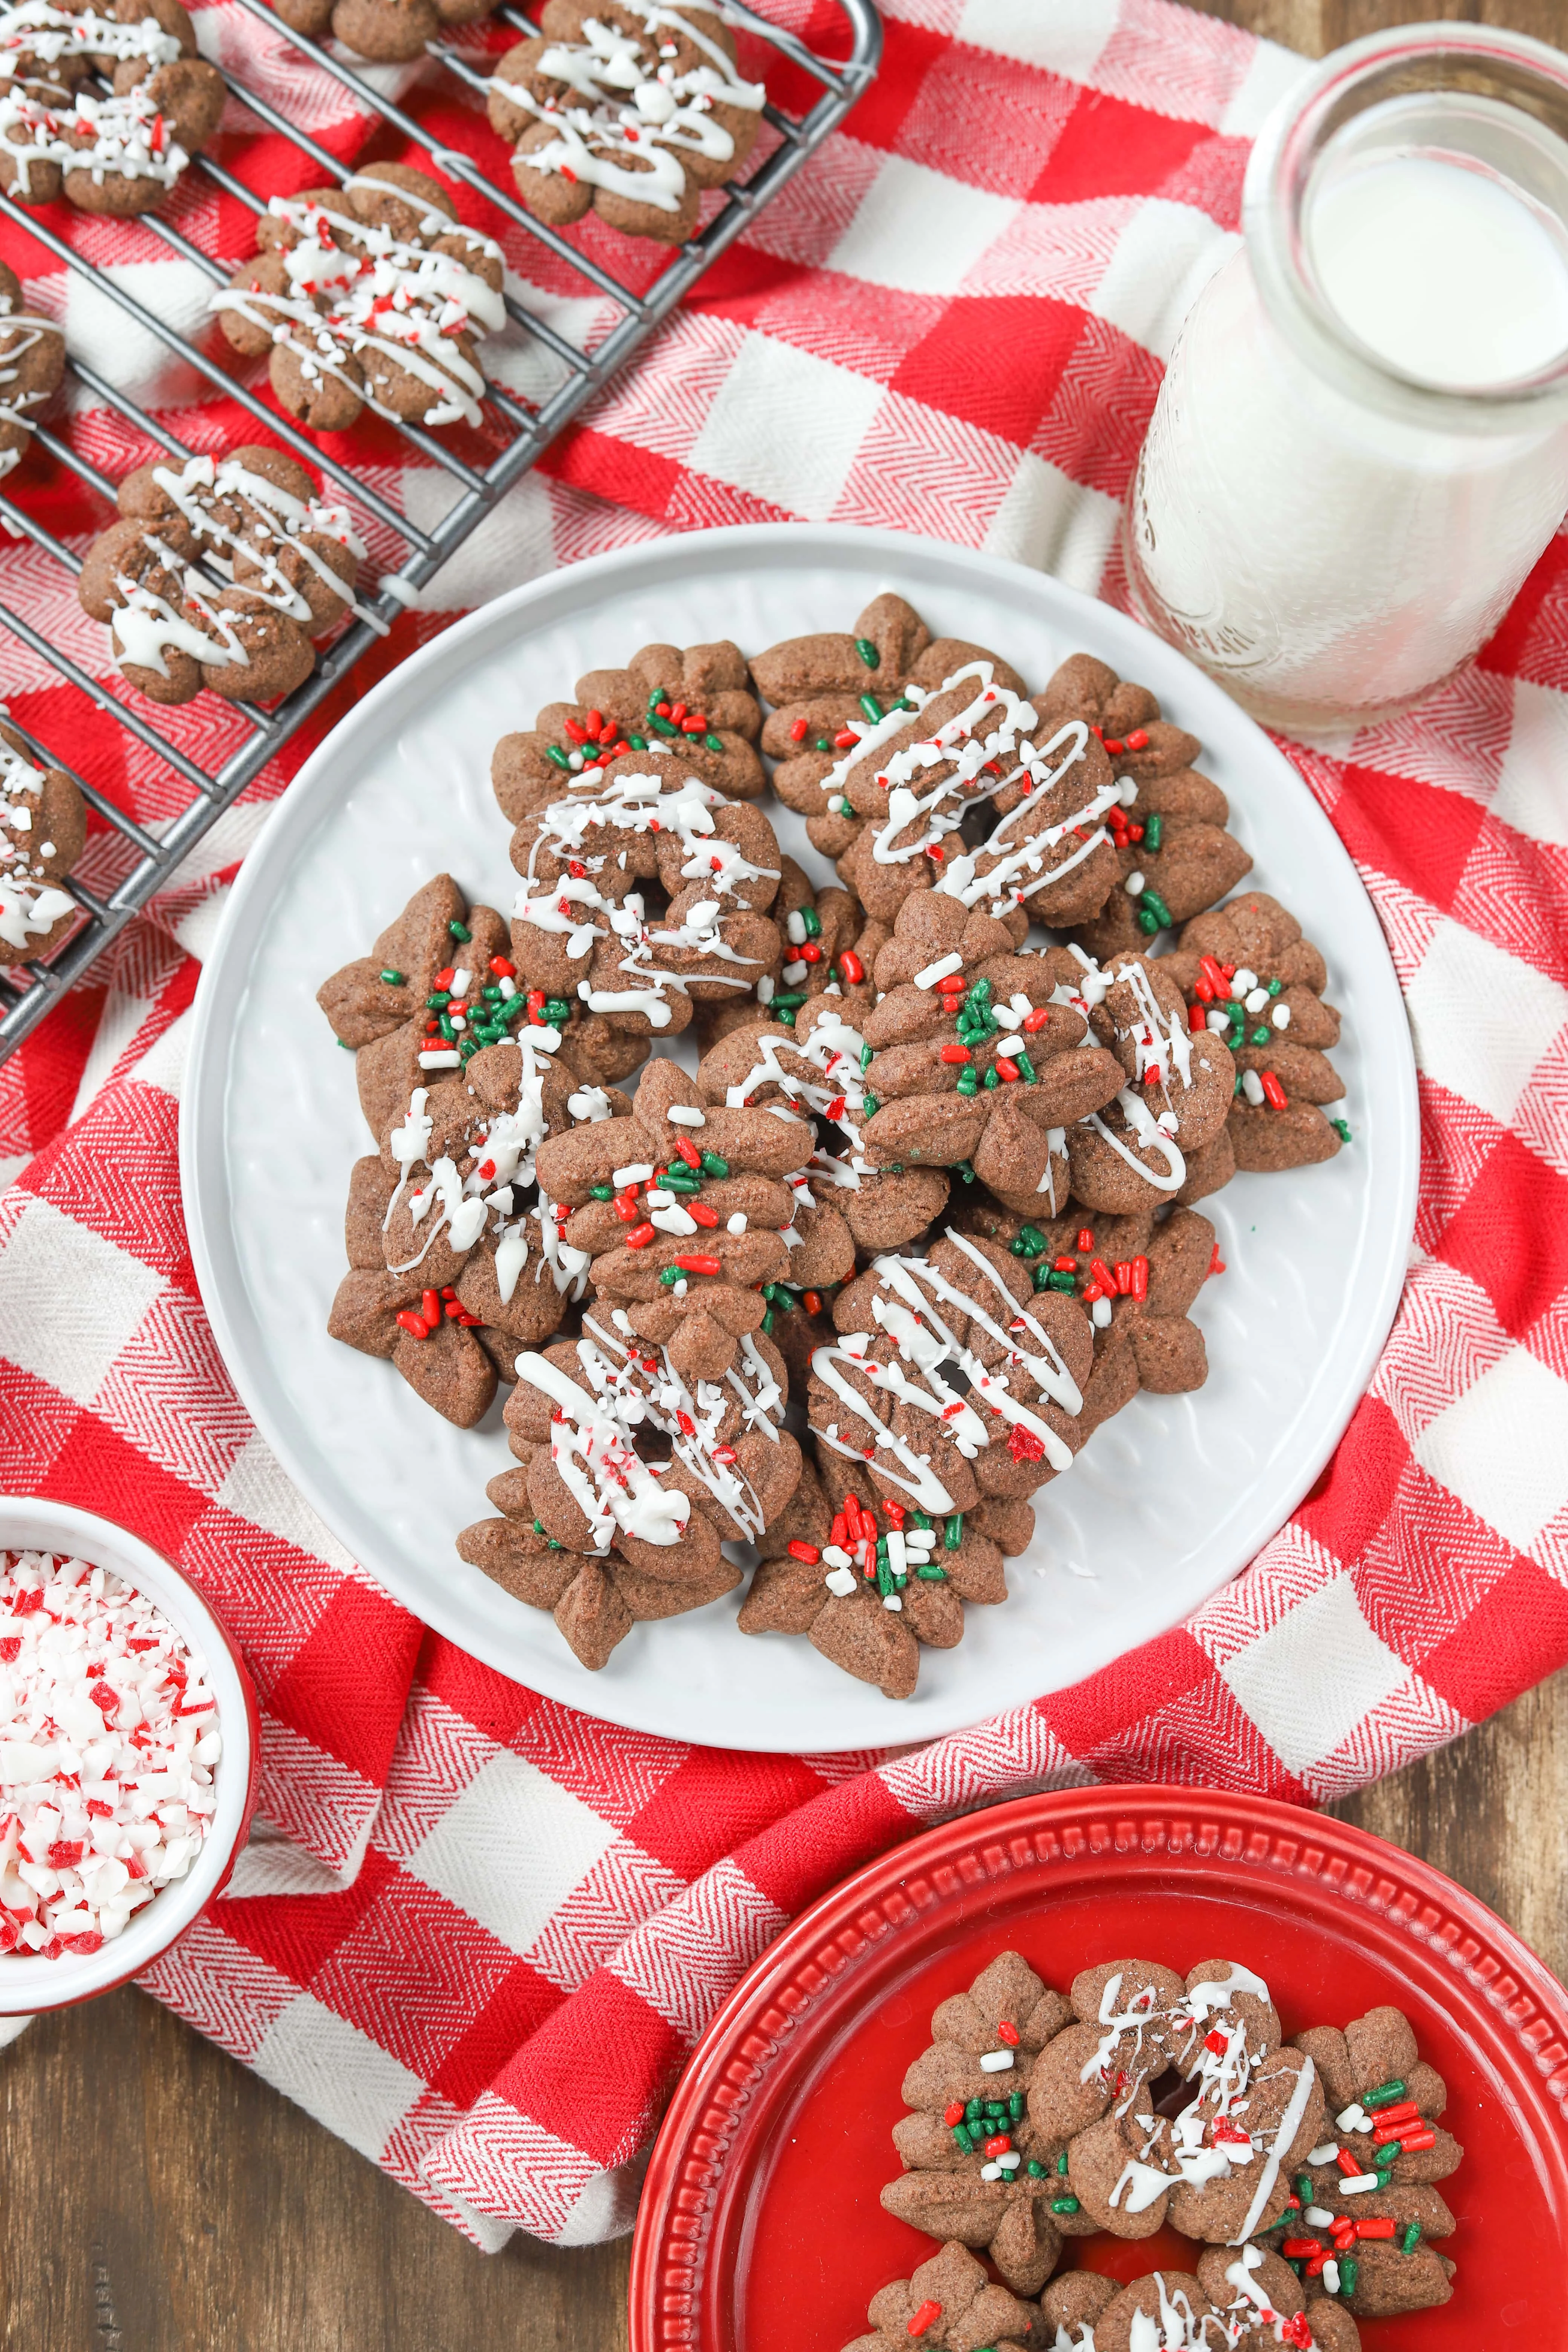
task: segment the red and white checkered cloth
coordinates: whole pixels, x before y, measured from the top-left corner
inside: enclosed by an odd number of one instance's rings
[[[109,1511],[183,1560],[237,1632],[262,1694],[266,1821],[227,1896],[148,1978],[150,1990],[490,2248],[516,2226],[572,2244],[627,2227],[637,2166],[682,2058],[731,1984],[795,1910],[867,1857],[941,1816],[1050,1784],[1163,1779],[1317,1800],[1363,1784],[1455,1736],[1568,1659],[1568,548],[1555,541],[1482,661],[1414,717],[1364,734],[1347,759],[1294,755],[1357,861],[1384,920],[1416,1034],[1425,1139],[1417,1244],[1398,1325],[1349,1433],[1312,1496],[1243,1577],[1181,1627],[1073,1689],[904,1758],[750,1758],[618,1731],[510,1684],[422,1629],[364,1579],[281,1475],[226,1383],[197,1297],[180,1212],[174,1139],[184,1014],[222,887],[286,779],[281,767],[211,838],[191,874],[0,1076],[0,1480]],[[781,516],[902,525],[1035,562],[1114,598],[1113,521],[1175,326],[1196,284],[1234,243],[1247,138],[1299,60],[1160,0],[889,0],[887,61],[877,89],[660,337],[442,575],[384,658],[500,588],[593,551],[670,529]],[[247,424],[9,238],[30,297],[204,448],[245,436]],[[144,819],[167,813],[149,759],[81,728],[79,703],[11,652],[12,707]],[[337,92],[222,6],[199,18],[208,51],[241,59],[347,154],[364,134]],[[72,221],[68,233],[170,317],[195,319],[201,286],[142,229]],[[48,612],[47,635],[98,667],[103,643],[27,548],[0,550],[0,597]],[[17,478],[22,498],[78,546],[100,518],[47,467]],[[74,429],[111,471],[149,457],[109,410],[86,408]],[[339,445],[418,504],[423,485],[379,426]],[[208,753],[237,723],[207,696],[166,723]],[[464,200],[545,298],[564,293],[521,237]],[[822,0],[788,0],[793,22],[820,38],[830,19]],[[449,100],[428,99],[433,137],[451,132]]]

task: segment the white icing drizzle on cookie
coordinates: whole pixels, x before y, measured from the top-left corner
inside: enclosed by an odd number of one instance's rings
[[[774,1083],[792,1103],[805,1100],[813,1110],[827,1115],[831,1104],[857,1112],[864,1104],[859,1063],[866,1041],[838,1013],[830,1010],[821,1013],[804,1038],[788,1029],[764,1030],[753,1039],[758,1060],[744,1080],[726,1089],[726,1107],[746,1107],[753,1092],[764,1083]],[[821,1074],[819,1079],[809,1078],[780,1064],[781,1053]]]
[[[216,601],[232,586],[308,629],[312,618],[309,600],[287,577],[281,558],[294,553],[359,617],[384,635],[388,625],[353,599],[352,581],[336,572],[310,539],[325,538],[348,550],[357,564],[366,551],[352,530],[346,508],[300,499],[233,458],[189,457],[183,467],[155,467],[153,478],[199,542],[201,561],[186,560],[150,520],[141,532],[144,543],[180,586],[180,607],[123,571],[113,583],[118,602],[110,630],[119,666],[145,667],[166,678],[165,649],[172,646],[207,665],[249,667],[250,657],[237,632],[238,615]],[[241,509],[241,521],[237,530],[216,510],[220,501]],[[237,577],[242,558],[254,568]]]
[[[45,784],[45,773],[26,755],[0,738],[0,941],[21,952],[26,953],[65,916],[74,913],[76,901],[47,880],[47,858],[55,845],[33,842],[38,808]]]
[[[481,338],[505,323],[503,296],[455,254],[434,251],[435,239],[458,239],[475,256],[500,262],[500,246],[436,209],[422,215],[415,239],[405,238],[384,225],[295,199],[273,196],[268,213],[294,233],[294,241],[278,247],[289,285],[288,294],[232,286],[216,290],[209,299],[215,312],[234,311],[294,351],[306,383],[334,376],[379,415],[396,424],[400,417],[345,361],[378,352],[440,396],[420,419],[426,425],[480,422],[484,376],[458,347],[459,334]],[[346,193],[360,187],[413,206],[416,200],[396,184],[366,173],[349,179]]]
[[[776,1445],[784,1408],[783,1392],[750,1334],[742,1340],[740,1363],[730,1366],[722,1383],[700,1379],[693,1394],[670,1361],[667,1347],[658,1350],[658,1372],[648,1372],[652,1344],[635,1338],[620,1340],[588,1315],[576,1349],[585,1376],[605,1411],[616,1415],[631,1443],[631,1432],[645,1423],[670,1439],[672,1454],[706,1486],[748,1541],[755,1540],[766,1525],[762,1500],[735,1461],[719,1459],[720,1431],[731,1408],[731,1390],[749,1427],[763,1432]]]
[[[980,1412],[941,1375],[948,1365],[963,1374],[970,1391],[1015,1430],[1023,1430],[1058,1474],[1070,1467],[1074,1455],[1055,1428],[1012,1394],[1006,1375],[1021,1370],[1061,1410],[1075,1418],[1082,1407],[1082,1395],[1049,1335],[1026,1307],[1020,1307],[1002,1277],[967,1237],[948,1227],[944,1236],[970,1258],[1000,1293],[1013,1322],[1032,1335],[1042,1352],[1030,1353],[968,1293],[948,1280],[928,1259],[879,1255],[873,1264],[880,1284],[872,1299],[872,1317],[895,1342],[900,1361],[880,1365],[849,1339],[814,1350],[812,1370],[838,1399],[876,1432],[875,1451],[890,1453],[905,1475],[880,1464],[881,1474],[910,1493],[921,1508],[940,1513],[952,1509],[952,1497],[923,1455],[875,1417],[837,1366],[847,1362],[870,1386],[931,1416],[967,1460],[993,1442]],[[1006,1351],[1006,1373],[989,1369],[971,1349],[961,1345],[934,1302],[956,1307]],[[837,1423],[816,1432],[819,1441],[848,1459],[872,1458],[838,1437]],[[906,1364],[920,1376],[910,1381]]]
[[[551,1460],[587,1520],[590,1540],[582,1548],[602,1557],[607,1551],[617,1528],[638,1540],[663,1547],[678,1544],[691,1512],[689,1498],[678,1488],[661,1486],[651,1469],[637,1455],[619,1419],[540,1354],[523,1350],[516,1360],[517,1379],[541,1390],[554,1402],[551,1429]]]
[[[1131,2314],[1128,2352],[1210,2352],[1210,2338],[1205,2323],[1194,2314],[1186,2290],[1178,2287],[1173,2296],[1168,2294],[1163,2273],[1153,2274],[1159,2300],[1159,2318],[1140,2310]]]
[[[734,134],[712,114],[716,103],[756,113],[765,104],[765,88],[742,79],[728,54],[681,11],[637,0],[619,0],[624,9],[642,20],[642,37],[588,17],[581,44],[552,43],[531,70],[565,85],[578,102],[536,100],[525,83],[493,77],[488,87],[506,102],[553,128],[552,140],[517,154],[525,168],[592,185],[669,215],[679,210],[688,184],[681,150],[728,163],[736,153]],[[703,62],[679,73],[662,52],[675,53],[675,43],[658,43],[661,31],[683,37],[702,53]]]
[[[25,200],[32,194],[31,171],[40,163],[55,163],[65,173],[87,171],[100,187],[110,177],[155,180],[165,188],[173,186],[190,162],[143,81],[121,95],[68,86],[84,63],[110,75],[121,63],[140,62],[151,74],[182,58],[181,43],[150,15],[129,23],[87,12],[73,14],[49,5],[49,0],[21,0],[0,10],[0,142],[10,158],[16,186]],[[33,70],[17,74],[24,57],[37,61]]]
[[[631,982],[624,987],[595,985],[592,976],[578,982],[577,995],[594,1013],[642,1012],[656,1030],[670,1025],[669,989],[687,992],[693,979],[744,990],[753,983],[746,977],[712,968],[726,963],[758,972],[762,960],[739,954],[724,935],[724,904],[745,880],[778,879],[775,870],[756,866],[717,833],[712,812],[727,805],[726,796],[689,774],[667,793],[665,777],[629,772],[616,776],[593,799],[553,802],[542,813],[511,915],[542,931],[565,936],[568,957],[584,957],[613,932],[626,950],[613,963]],[[686,854],[681,878],[705,878],[713,896],[695,903],[679,926],[649,924],[640,890],[612,899],[600,886],[609,854],[590,851],[590,841],[598,833],[674,835]],[[689,972],[671,971],[655,960],[660,947],[701,958],[705,968]],[[582,868],[547,884],[537,876],[537,861],[542,847],[556,861]]]
[[[35,424],[23,411],[41,406],[50,395],[49,389],[11,390],[19,383],[21,361],[50,336],[60,337],[58,321],[11,310],[9,297],[0,296],[0,425],[11,426],[30,436]],[[11,471],[24,454],[23,447],[0,452],[0,478]]]

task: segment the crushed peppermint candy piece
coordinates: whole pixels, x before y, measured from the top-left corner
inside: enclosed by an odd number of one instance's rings
[[[202,1661],[150,1600],[111,1573],[79,1559],[34,1551],[0,1551],[0,1952],[89,1955],[122,1932],[132,1915],[165,1885],[186,1874],[207,1833],[217,1801],[212,1777],[222,1749],[217,1711]]]

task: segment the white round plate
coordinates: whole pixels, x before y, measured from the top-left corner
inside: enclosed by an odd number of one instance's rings
[[[531,1688],[637,1729],[762,1752],[877,1747],[946,1733],[1078,1680],[1177,1622],[1240,1570],[1285,1519],[1327,1461],[1370,1377],[1397,1306],[1413,1227],[1419,1136],[1413,1057],[1402,999],[1376,919],[1348,857],[1301,780],[1251,720],[1175,651],[1103,605],[1019,564],[911,537],[830,526],[766,525],[679,536],[580,563],[484,606],[413,656],[362,701],[309,761],[246,861],[201,982],[181,1127],[184,1195],[197,1276],[225,1361],[257,1424],[294,1481],[363,1568],[434,1629]],[[328,1339],[325,1318],[344,1265],[342,1219],[351,1161],[369,1149],[353,1071],[313,1000],[322,978],[369,944],[430,873],[449,869],[471,898],[508,910],[516,884],[488,776],[492,745],[589,669],[622,661],[644,643],[734,639],[749,651],[817,627],[843,627],[881,589],[904,593],[934,630],[991,646],[1038,686],[1070,651],[1089,649],[1155,690],[1167,715],[1202,739],[1202,767],[1226,790],[1258,887],[1279,893],[1323,950],[1346,1030],[1337,1055],[1355,1141],[1327,1165],[1278,1177],[1242,1176],[1209,1202],[1228,1271],[1199,1297],[1211,1376],[1194,1397],[1135,1399],[1041,1496],[1032,1554],[1011,1564],[1008,1604],[971,1610],[958,1649],[923,1652],[918,1695],[896,1705],[823,1660],[804,1638],[740,1636],[737,1595],[633,1632],[597,1675],[581,1668],[547,1614],[517,1603],[455,1553],[456,1532],[489,1513],[484,1482],[510,1463],[499,1401],[477,1430],[458,1432],[425,1407],[386,1365]],[[769,800],[784,846],[821,880],[831,878],[795,816]]]

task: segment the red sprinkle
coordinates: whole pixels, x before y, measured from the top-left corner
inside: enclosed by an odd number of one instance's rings
[[[1125,740],[1126,749],[1135,751],[1141,751],[1147,747],[1149,739],[1146,731],[1141,729],[1131,731]]]
[[[1004,1083],[1016,1083],[1020,1074],[1016,1064],[1005,1056],[997,1056],[994,1066],[999,1076]]]
[[[1149,1263],[1147,1257],[1140,1255],[1131,1261],[1131,1294],[1136,1300],[1142,1301],[1148,1297]]]
[[[499,977],[516,978],[516,967],[507,959],[499,955],[490,958],[489,961],[489,969]]]
[[[1028,1013],[1024,1018],[1022,1025],[1026,1033],[1034,1034],[1048,1025],[1050,1015],[1049,1008],[1037,1008]]]
[[[949,2127],[952,2127],[963,2122],[965,2116],[965,2103],[962,2100],[955,2100],[949,2105],[944,2113],[944,2120]]]
[[[929,2330],[942,2315],[942,2306],[939,2302],[928,2299],[920,2305],[908,2322],[907,2332],[910,2337],[918,2337]]]
[[[658,1238],[657,1228],[649,1222],[645,1220],[631,1229],[625,1237],[626,1244],[628,1248],[643,1249]]]
[[[1434,2147],[1436,2143],[1436,2133],[1427,2126],[1414,2130],[1408,2130],[1401,2137],[1400,2145],[1404,2152],[1412,2153]]]
[[[414,1339],[422,1341],[428,1339],[430,1328],[420,1315],[409,1308],[396,1313],[395,1322]]]
[[[859,957],[852,950],[846,950],[839,955],[838,963],[845,981],[853,985],[861,983],[865,977],[864,966]]]
[[[819,1314],[822,1310],[823,1301],[820,1293],[814,1289],[805,1289],[802,1294],[802,1303],[807,1314],[813,1316]]]
[[[997,2133],[984,2142],[984,2154],[988,2158],[993,2158],[1010,2150],[1011,2147],[1010,2136],[1005,2133]]]
[[[712,1276],[721,1273],[721,1261],[716,1256],[702,1255],[678,1257],[673,1261],[677,1266],[685,1272]]]
[[[999,2022],[997,2029],[997,2039],[1007,2047],[1016,2048],[1020,2042],[1020,2031],[1011,2020],[1004,2020]]]
[[[820,1560],[821,1555],[819,1549],[802,1539],[792,1539],[785,1548],[789,1555],[807,1564],[816,1564]]]
[[[682,1135],[676,1138],[676,1148],[679,1156],[693,1171],[700,1171],[700,1156],[697,1149]]]
[[[1210,1264],[1207,1270],[1207,1276],[1211,1276],[1222,1274],[1226,1270],[1226,1263],[1220,1258],[1217,1240],[1213,1246]]]
[[[1276,1109],[1282,1110],[1289,1107],[1289,1099],[1276,1074],[1271,1070],[1267,1070],[1261,1074],[1261,1085],[1267,1101]]]
[[[1391,2239],[1395,2233],[1396,2224],[1393,2218],[1372,2218],[1354,2223],[1355,2234],[1359,2240]]]
[[[1119,1286],[1116,1279],[1101,1258],[1096,1256],[1091,1261],[1089,1270],[1092,1280],[1099,1285],[1102,1292],[1109,1296],[1115,1296]]]
[[[804,740],[808,732],[808,720],[803,717],[794,722],[790,730],[791,740],[798,743]]]
[[[689,1199],[684,1203],[688,1213],[700,1226],[710,1229],[716,1228],[720,1221],[717,1213],[705,1203]]]
[[[949,1042],[942,1048],[942,1059],[945,1064],[963,1065],[971,1063],[973,1059],[971,1049],[956,1042]]]
[[[1079,1231],[1077,1238],[1077,1246],[1079,1252],[1092,1251],[1094,1244],[1094,1235],[1091,1228],[1083,1228]]]
[[[434,1288],[427,1288],[421,1294],[420,1313],[427,1325],[433,1327],[442,1319],[441,1299],[438,1291]]]

